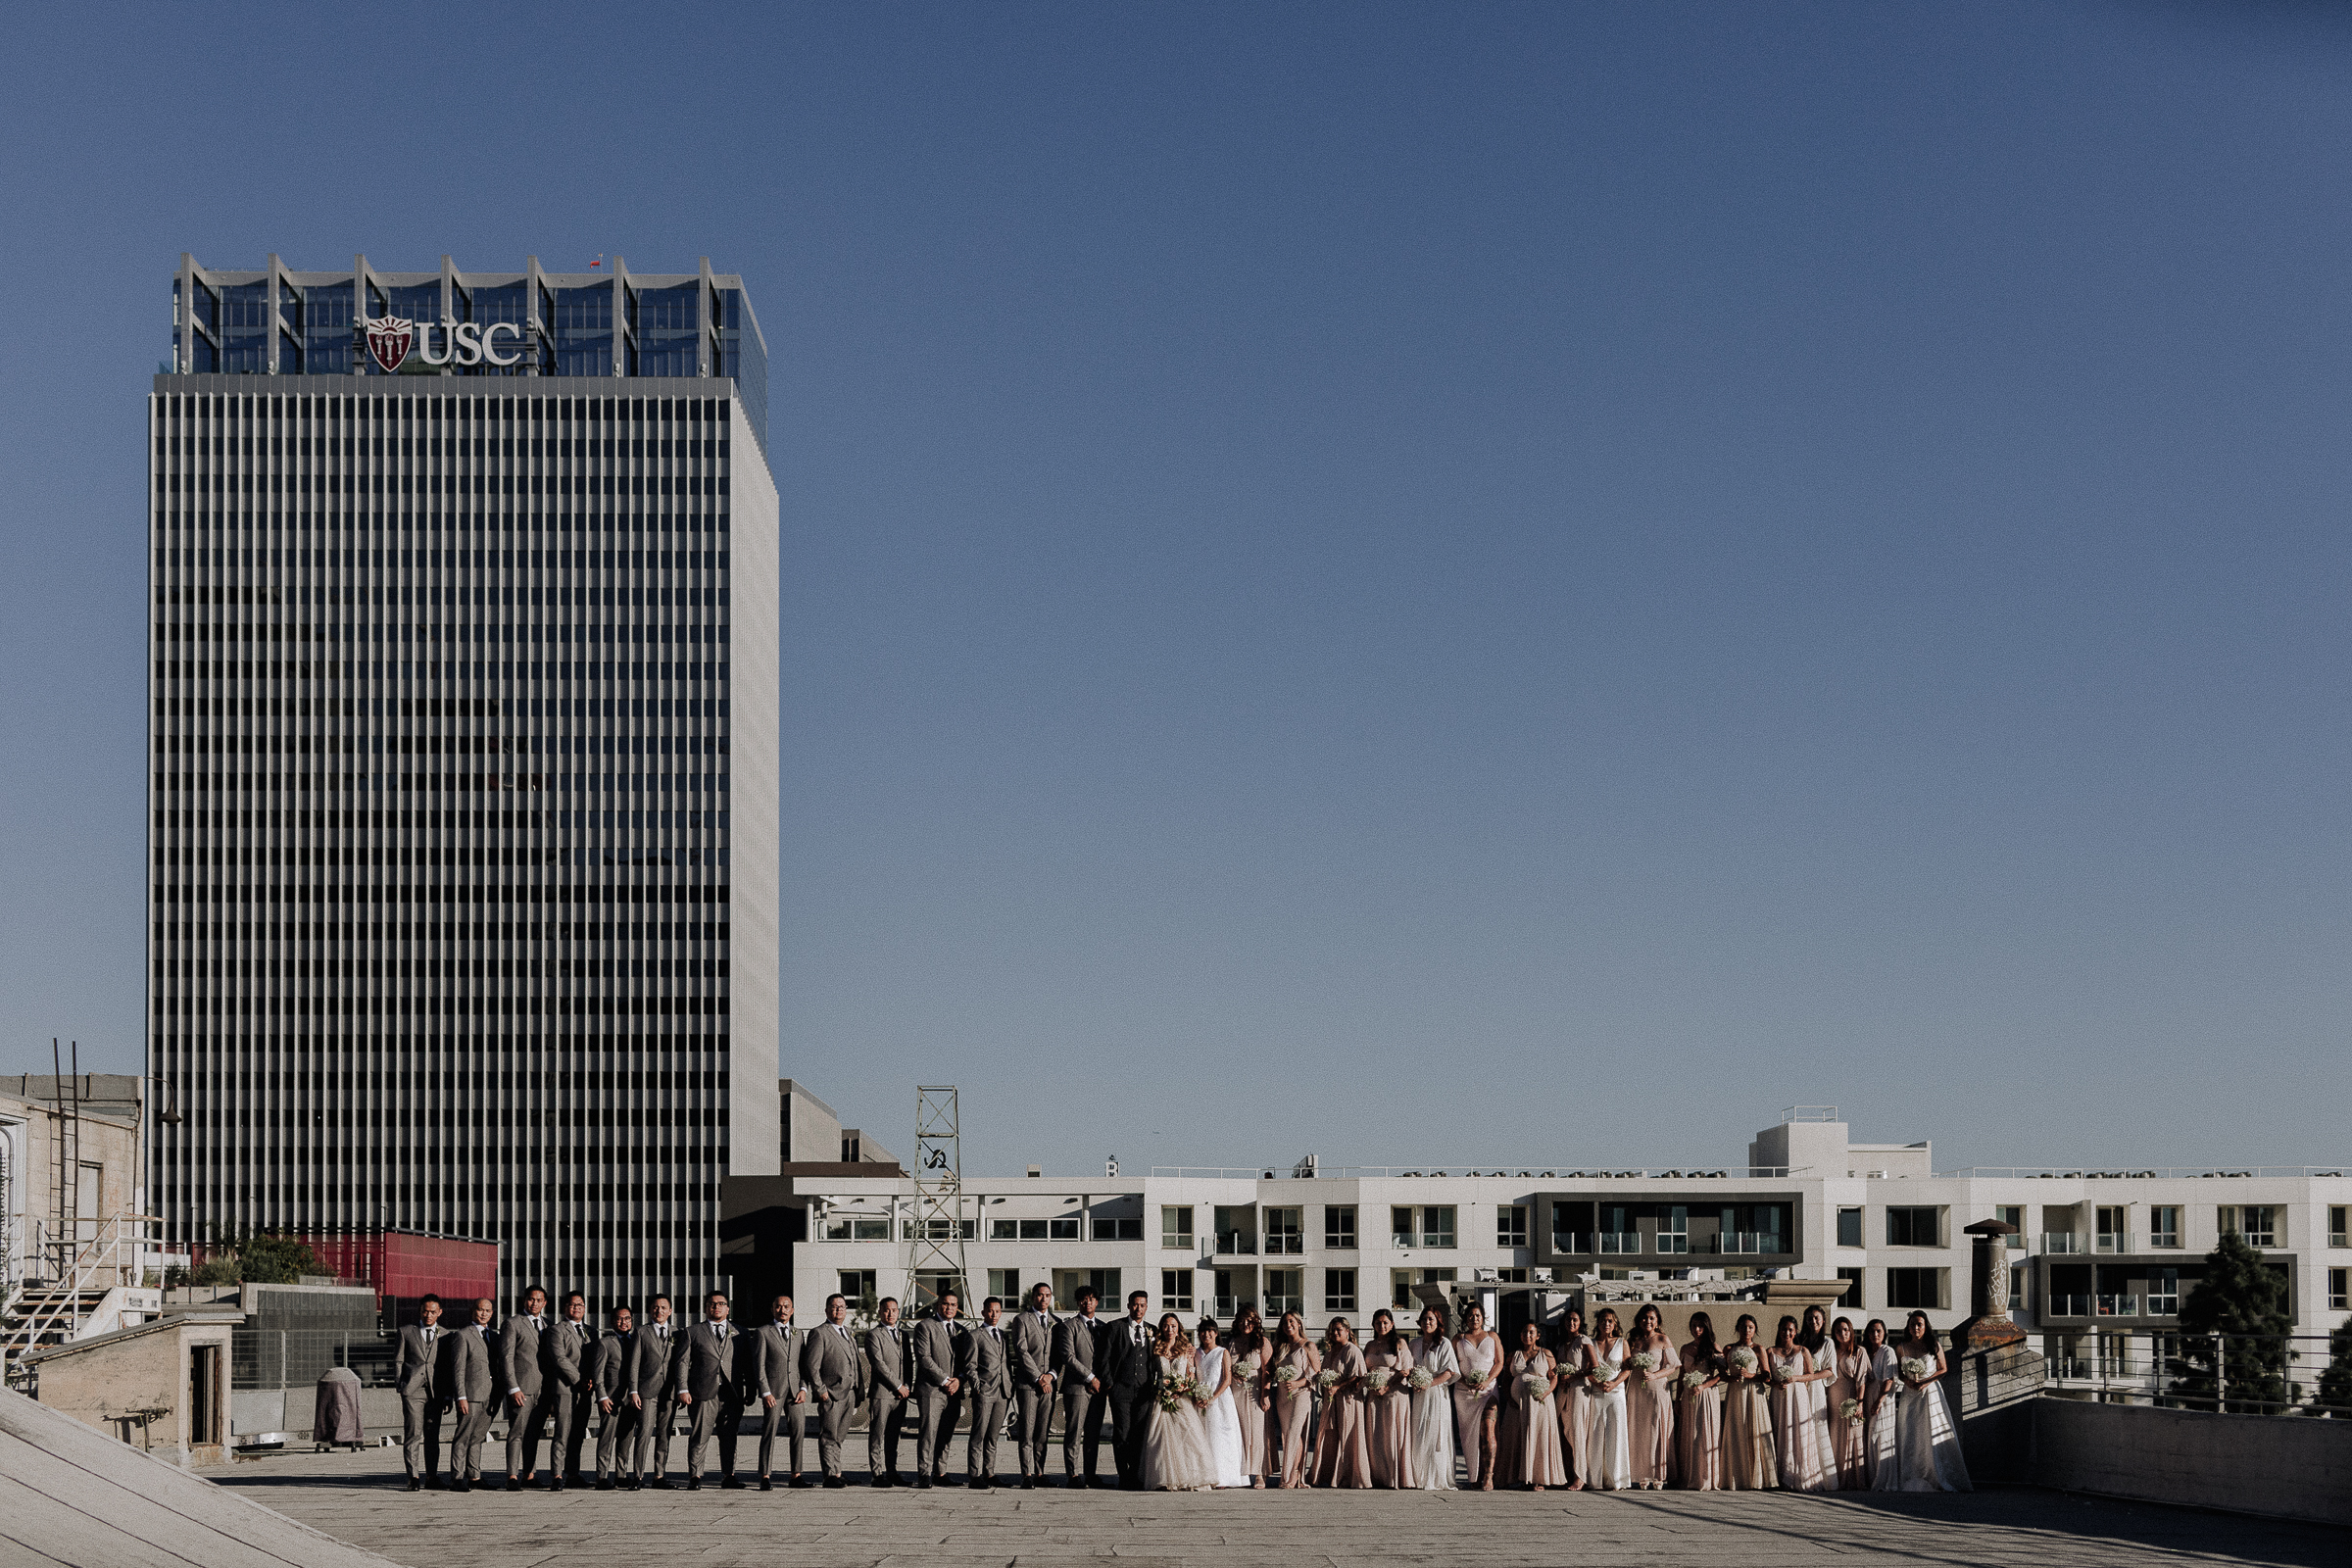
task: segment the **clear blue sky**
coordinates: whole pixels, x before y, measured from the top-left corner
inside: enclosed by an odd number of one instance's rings
[[[963,1085],[968,1169],[1272,1160],[1727,1161],[1788,1102],[1840,1102],[1863,1139],[1935,1138],[1938,1164],[2343,1159],[2352,861],[2346,808],[2352,278],[2352,21],[2328,7],[1254,7],[646,8],[46,9],[10,23],[0,285],[0,1069],[44,1068],[53,1033],[104,1069],[136,1064],[142,995],[142,392],[168,342],[168,274],[181,249],[225,267],[543,263],[742,271],[773,355],[772,451],[785,503],[783,1066],[903,1152],[918,1080]]]

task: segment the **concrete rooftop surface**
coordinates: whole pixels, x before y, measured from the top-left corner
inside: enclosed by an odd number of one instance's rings
[[[1954,1494],[1614,1494],[1229,1492],[1181,1495],[1048,1490],[968,1494],[957,1485],[928,1492],[865,1490],[853,1470],[850,1490],[717,1491],[714,1474],[702,1492],[507,1494],[500,1482],[468,1494],[402,1491],[398,1449],[290,1454],[206,1471],[229,1489],[358,1546],[420,1568],[527,1568],[531,1565],[694,1563],[699,1568],[919,1564],[936,1568],[1097,1562],[1289,1568],[1319,1564],[1638,1565],[1642,1568],[1899,1563],[1908,1568],[2034,1568],[2257,1563],[2340,1567],[2347,1559],[2342,1533],[2331,1528],[2020,1489]]]

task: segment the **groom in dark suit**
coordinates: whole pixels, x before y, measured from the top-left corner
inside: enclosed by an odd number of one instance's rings
[[[1145,1319],[1149,1296],[1138,1290],[1127,1297],[1127,1317],[1108,1329],[1100,1359],[1112,1420],[1114,1456],[1121,1485],[1126,1490],[1142,1490],[1142,1451],[1158,1382],[1157,1364],[1153,1349],[1154,1330]]]

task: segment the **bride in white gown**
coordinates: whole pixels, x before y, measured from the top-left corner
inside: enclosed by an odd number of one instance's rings
[[[1895,1450],[1893,1491],[1973,1491],[1949,1408],[1939,1382],[1949,1365],[1926,1313],[1914,1311],[1907,1323],[1905,1337],[1892,1348],[1897,1371],[1893,1395],[1897,1404],[1893,1429]],[[1924,1369],[1924,1376],[1914,1374],[1914,1368]]]
[[[1203,1414],[1210,1448],[1215,1485],[1222,1488],[1249,1488],[1251,1480],[1246,1472],[1242,1434],[1236,1410],[1236,1394],[1228,1385],[1228,1373],[1232,1358],[1222,1347],[1216,1323],[1204,1317],[1200,1326],[1199,1375],[1202,1388],[1213,1396]]]
[[[1162,1316],[1153,1349],[1159,1380],[1150,1416],[1142,1455],[1143,1483],[1148,1491],[1213,1491],[1218,1481],[1202,1408],[1194,1399],[1174,1392],[1179,1379],[1198,1375],[1197,1357],[1178,1318],[1173,1313]]]

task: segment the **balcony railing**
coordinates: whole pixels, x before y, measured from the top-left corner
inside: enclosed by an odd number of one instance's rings
[[[1654,1238],[1654,1250],[1661,1254],[1675,1254],[1688,1253],[1690,1250],[1688,1233],[1658,1232]]]
[[[1594,1242],[1592,1233],[1576,1233],[1555,1231],[1552,1235],[1552,1250],[1555,1253],[1573,1255],[1591,1255],[1594,1250]]]
[[[1777,1254],[1783,1252],[1786,1245],[1779,1233],[1723,1232],[1711,1239],[1701,1238],[1701,1244],[1691,1250],[1731,1254]]]
[[[2140,1298],[2132,1294],[2100,1294],[2094,1298],[2097,1316],[2134,1317],[2139,1315]]]
[[[2128,1233],[2100,1232],[2095,1235],[2095,1251],[2102,1253],[2129,1253],[2140,1250],[2133,1245],[2135,1239]]]
[[[1230,1319],[1235,1315],[1243,1298],[1232,1296],[1216,1296],[1209,1298],[1213,1315],[1221,1319]]]
[[[1268,1323],[1278,1323],[1282,1313],[1296,1311],[1303,1312],[1303,1298],[1298,1295],[1270,1293],[1263,1294],[1261,1312]]]
[[[1218,1231],[1215,1240],[1215,1251],[1221,1255],[1255,1255],[1257,1249],[1257,1240],[1254,1232],[1227,1231]]]
[[[2051,1293],[2045,1297],[2038,1315],[2045,1319],[2088,1318],[2091,1314],[2091,1297],[2084,1294],[2061,1294]]]
[[[2326,1336],[2195,1336],[2172,1330],[2115,1330],[2052,1332],[2044,1336],[2045,1371],[2051,1391],[2091,1391],[2107,1401],[2251,1414],[2352,1415],[2352,1406],[2329,1402],[2319,1391],[2331,1352]]]
[[[2079,1233],[2043,1233],[2040,1238],[2039,1251],[2046,1254],[2082,1254],[2089,1250],[2087,1239]]]
[[[1601,1255],[1618,1254],[1637,1254],[1642,1251],[1640,1232],[1597,1232],[1596,1237],[1597,1250]]]

